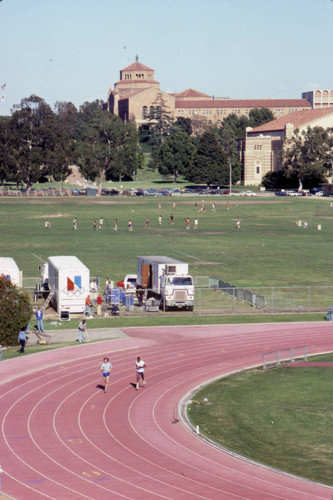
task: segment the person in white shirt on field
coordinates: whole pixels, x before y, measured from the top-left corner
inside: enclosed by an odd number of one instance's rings
[[[144,370],[146,366],[145,362],[139,357],[137,357],[136,364],[136,390],[140,389],[139,388],[140,378],[142,379],[143,383],[143,385],[145,385],[144,374]]]

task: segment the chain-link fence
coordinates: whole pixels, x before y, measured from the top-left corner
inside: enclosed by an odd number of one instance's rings
[[[328,308],[333,304],[333,286],[261,287],[238,287],[222,280],[205,276],[196,277],[195,295],[193,312],[190,307],[182,309],[182,314],[199,315],[245,314],[258,313],[274,314],[281,313],[314,313],[318,312],[327,313]],[[152,290],[148,295],[148,301],[141,292],[141,296],[133,289],[130,294],[120,289],[118,294],[104,298],[102,315],[111,314],[112,303],[116,302],[119,306],[120,312],[129,315],[152,315],[152,313],[167,315],[178,313],[177,307],[167,308],[163,300],[159,301]],[[33,302],[43,302],[45,295],[37,283],[39,278],[24,278],[23,283],[24,288],[29,294]],[[115,302],[114,296],[118,297]]]

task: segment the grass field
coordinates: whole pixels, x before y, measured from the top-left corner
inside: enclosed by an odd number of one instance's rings
[[[250,287],[263,286],[288,286],[331,285],[332,266],[331,249],[333,241],[333,209],[330,217],[328,200],[319,199],[262,197],[254,199],[230,198],[230,211],[226,211],[226,197],[215,200],[217,207],[216,213],[212,214],[210,210],[212,199],[206,200],[207,213],[197,213],[194,209],[194,198],[140,198],[103,198],[0,199],[0,229],[2,236],[0,246],[0,256],[13,256],[22,271],[25,278],[39,276],[38,266],[51,255],[77,255],[90,269],[92,276],[99,275],[103,281],[109,276],[116,282],[128,273],[136,272],[137,255],[166,255],[188,261],[192,275],[218,277],[237,285]],[[102,216],[105,221],[104,230],[93,232],[93,221]],[[296,220],[308,221],[308,229],[297,227]],[[192,230],[194,215],[198,215],[199,227],[197,231]],[[187,215],[191,221],[191,230],[186,232],[184,219]],[[132,219],[134,229],[133,234],[127,231],[127,220]],[[71,220],[78,217],[78,230],[73,232]],[[170,226],[170,212],[175,212],[175,226]],[[43,227],[46,220],[52,221],[52,228],[48,231]],[[120,228],[116,233],[113,229],[113,222],[116,217]],[[147,215],[152,228],[145,230],[144,222]],[[241,228],[237,231],[235,227],[237,217],[241,218]],[[160,212],[163,218],[162,226],[157,225]],[[158,201],[162,202],[162,209],[158,210]],[[176,209],[172,210],[172,202],[176,202]],[[319,223],[322,228],[321,232],[316,229]]]
[[[212,440],[242,455],[264,464],[329,485],[333,485],[333,435],[331,423],[333,412],[333,404],[328,395],[333,393],[332,367],[281,367],[270,370],[253,370],[222,379],[204,388],[193,396],[194,403],[188,407],[188,414],[193,425],[199,425],[200,432]],[[324,355],[309,358],[309,361],[333,361],[333,355]]]

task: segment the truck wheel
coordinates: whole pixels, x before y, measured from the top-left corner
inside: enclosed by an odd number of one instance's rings
[[[189,311],[193,311],[194,307],[195,306],[189,306],[188,309]]]

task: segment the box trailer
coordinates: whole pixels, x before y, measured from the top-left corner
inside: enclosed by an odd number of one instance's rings
[[[0,275],[2,275],[13,284],[22,287],[22,271],[20,271],[14,259],[10,257],[0,257]]]
[[[53,256],[48,258],[48,284],[50,291],[53,295],[51,301],[57,312],[67,311],[71,313],[82,313],[85,307],[85,301],[90,289],[90,270],[75,256]]]
[[[137,286],[148,290],[148,298],[150,296],[159,298],[163,301],[162,304],[165,309],[176,307],[177,308],[183,308],[193,310],[195,290],[194,287],[194,281],[192,277],[188,272],[188,263],[183,262],[166,256],[138,256],[137,265]]]

